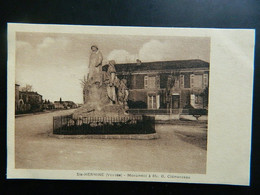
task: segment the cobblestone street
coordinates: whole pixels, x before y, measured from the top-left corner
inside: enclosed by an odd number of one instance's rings
[[[52,132],[52,116],[70,114],[74,110],[66,110],[34,115],[23,116],[15,118],[15,164],[16,168],[27,169],[48,169],[81,170],[100,170],[123,171],[152,172],[185,173],[195,173],[206,174],[206,161],[207,129],[206,124],[198,123],[195,121],[186,125],[156,124],[156,130],[160,137],[159,139],[149,140],[134,140],[112,139],[59,139],[48,135]]]

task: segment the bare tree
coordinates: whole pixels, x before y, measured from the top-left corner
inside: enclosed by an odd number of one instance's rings
[[[175,83],[178,79],[179,81],[180,72],[176,70],[176,71],[171,72],[171,76],[170,74],[167,81],[167,84],[165,93],[167,100],[167,109],[169,109],[171,115],[172,111],[172,97],[171,92],[170,94],[172,88],[175,86]]]
[[[26,86],[21,88],[21,91],[27,92],[31,92],[32,90],[32,85],[26,84]]]

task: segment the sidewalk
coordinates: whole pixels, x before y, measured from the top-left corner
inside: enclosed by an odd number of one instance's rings
[[[17,114],[16,113],[15,118],[19,117],[30,116],[34,115],[45,114],[59,111],[68,110],[75,110],[73,109],[57,109],[53,110],[45,110],[41,112],[28,113],[24,114]]]

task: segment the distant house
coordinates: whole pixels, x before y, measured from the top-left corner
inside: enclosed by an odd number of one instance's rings
[[[165,109],[169,108],[176,109],[183,108],[191,106],[195,108],[207,108],[207,96],[205,91],[208,89],[209,81],[209,63],[201,60],[179,60],[177,61],[144,62],[138,61],[137,63],[119,64],[115,65],[117,77],[121,79],[123,78],[127,79],[127,83],[129,90],[129,108],[161,109]]]
[[[77,108],[77,104],[76,104],[72,101],[54,101],[54,108],[57,109],[64,109]]]
[[[19,98],[16,111],[20,113],[31,112],[41,111],[42,109],[42,103],[43,103],[42,99],[42,95],[38,94],[37,92],[27,91],[19,91],[19,90],[18,86],[16,84],[16,99],[17,97],[17,93],[19,92]],[[17,99],[15,100],[17,101]]]
[[[49,109],[54,109],[55,107],[54,108],[54,103],[53,103],[48,100],[49,101],[45,100],[43,103],[43,108],[46,109],[51,110]]]
[[[41,104],[42,102],[42,95],[38,94],[37,92],[27,91],[20,91],[20,99],[24,99],[22,100],[26,103],[30,103],[35,102]]]
[[[77,108],[77,104],[76,104],[72,101],[64,101],[64,103],[63,103],[65,107],[65,108],[69,109],[70,108]]]
[[[64,109],[64,106],[62,102],[58,101],[54,101],[54,108],[57,109]]]

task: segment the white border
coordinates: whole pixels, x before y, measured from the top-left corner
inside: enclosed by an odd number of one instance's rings
[[[224,184],[249,185],[250,179],[251,126],[253,77],[254,57],[255,30],[251,29],[225,29],[169,28],[131,27],[63,25],[28,24],[8,23],[8,101],[7,106],[8,110],[7,137],[8,152],[7,159],[7,178],[27,178],[50,179],[67,179],[106,180],[143,181],[176,182],[195,183],[207,183]],[[205,175],[195,174],[155,173],[117,172],[105,171],[57,170],[14,169],[14,152],[15,148],[14,143],[14,125],[15,69],[15,32],[37,32],[60,33],[101,34],[124,35],[144,35],[167,36],[211,37],[211,48],[210,65],[208,135],[207,164],[207,170]],[[154,177],[128,177],[127,173],[154,175]],[[104,176],[89,176],[90,173],[104,173]],[[110,173],[118,173],[122,176],[115,177],[106,175]],[[175,178],[183,176],[188,178]],[[83,174],[83,176],[77,176],[77,174]]]

